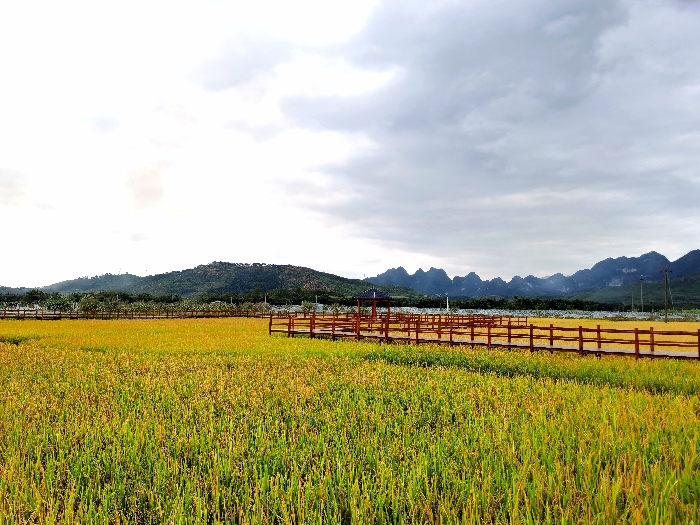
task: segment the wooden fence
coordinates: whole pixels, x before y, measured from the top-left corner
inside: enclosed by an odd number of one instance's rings
[[[350,338],[358,340],[369,339],[387,342],[399,342],[416,344],[431,343],[439,344],[480,346],[488,348],[518,348],[532,351],[570,352],[582,355],[616,355],[653,358],[700,359],[700,331],[676,331],[638,328],[630,329],[603,328],[598,324],[596,328],[576,327],[538,326],[528,323],[526,318],[475,316],[414,316],[400,315],[388,317],[358,317],[349,315],[328,317],[308,316],[269,317],[269,333],[284,333],[289,337],[304,335],[311,337]]]

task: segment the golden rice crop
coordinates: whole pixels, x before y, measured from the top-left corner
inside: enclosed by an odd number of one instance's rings
[[[248,319],[148,321],[7,321],[0,324],[0,475],[0,522],[209,523],[523,523],[700,522],[700,372],[697,362],[640,361],[431,346],[412,347],[267,336],[265,321]]]

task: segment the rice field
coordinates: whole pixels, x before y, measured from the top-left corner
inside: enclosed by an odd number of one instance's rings
[[[445,347],[389,345],[268,336],[265,319],[215,319],[107,321],[3,321],[0,330],[0,523],[700,523],[700,362],[613,358]],[[696,329],[694,325],[669,323],[669,329]]]

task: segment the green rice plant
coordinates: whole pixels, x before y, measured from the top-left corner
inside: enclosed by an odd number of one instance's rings
[[[468,349],[457,347],[391,345],[380,348],[375,348],[363,354],[364,359],[402,365],[428,367],[451,367],[473,372],[507,377],[526,376],[536,379],[542,378],[575,381],[596,385],[638,389],[654,393],[671,393],[691,395],[700,395],[700,366],[695,362],[636,360],[632,358],[616,358],[598,359],[592,356],[584,357],[575,354],[552,356],[545,352],[531,353],[523,350],[488,350],[484,348]]]
[[[25,342],[37,337],[33,335],[6,335],[0,334],[0,343],[6,343],[11,344],[18,345]]]

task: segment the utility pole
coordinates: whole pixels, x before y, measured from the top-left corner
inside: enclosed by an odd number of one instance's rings
[[[640,295],[641,309],[642,314],[643,312],[643,280],[644,282],[643,276],[640,276]]]
[[[445,293],[446,297],[446,309],[449,313],[449,297],[448,293]]]
[[[664,273],[664,294],[665,316],[665,322],[668,323],[668,292],[669,288],[668,277],[668,273],[672,273],[672,271],[669,271],[667,265],[666,265],[664,269],[659,273]]]

